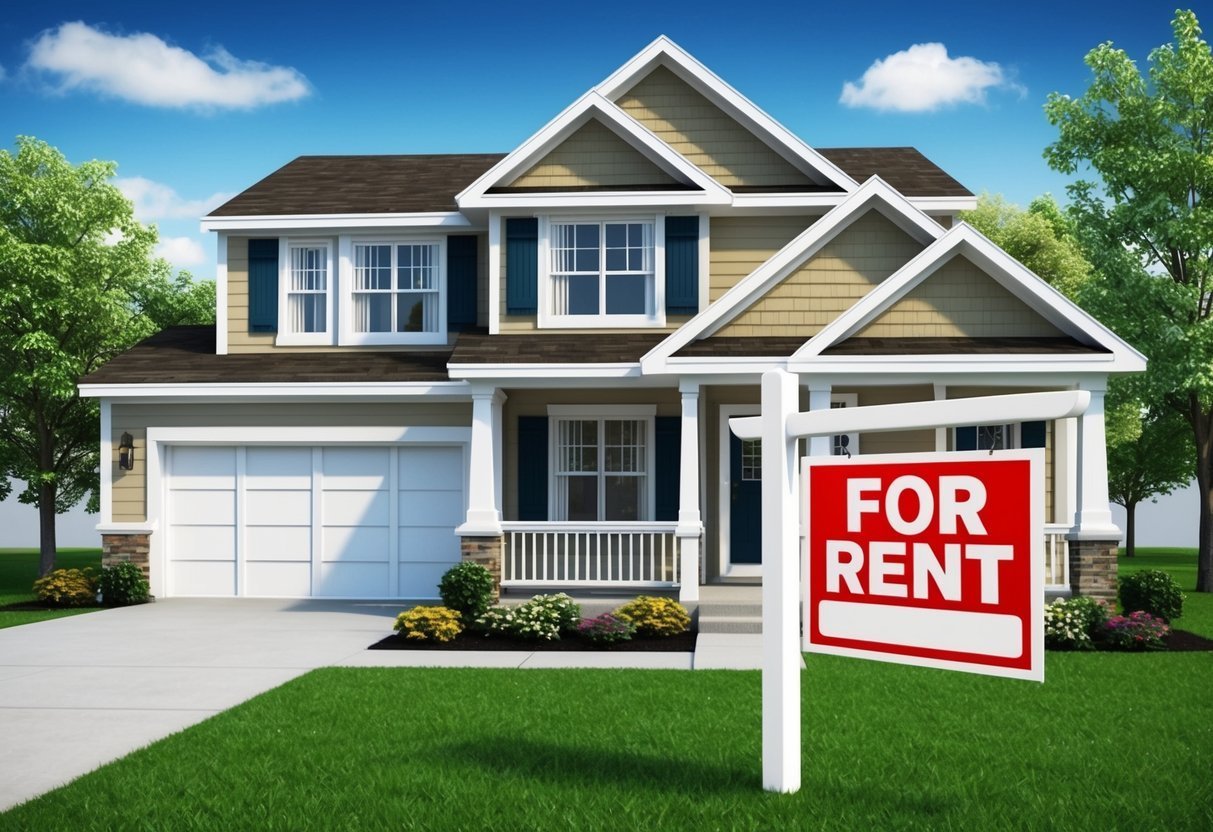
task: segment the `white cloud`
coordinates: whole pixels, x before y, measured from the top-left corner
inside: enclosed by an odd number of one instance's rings
[[[217,192],[201,199],[188,200],[181,197],[171,186],[142,177],[120,177],[113,180],[114,184],[134,205],[135,216],[142,222],[170,219],[198,219],[232,197],[231,193]]]
[[[32,44],[27,66],[56,76],[59,92],[81,90],[97,92],[147,106],[177,108],[220,108],[245,109],[302,98],[311,93],[306,77],[294,69],[238,59],[219,46],[201,57],[147,32],[116,36],[77,20],[41,33]]]
[[[972,57],[950,58],[943,43],[922,43],[875,61],[857,82],[845,82],[839,102],[849,107],[867,107],[878,110],[909,112],[923,112],[960,104],[980,104],[985,102],[988,89],[1005,88],[1024,93],[1023,88],[1009,79],[1001,66],[995,62],[985,62]]]
[[[173,265],[180,268],[185,268],[202,264],[207,261],[207,256],[202,246],[196,239],[187,236],[162,238],[155,248],[155,255],[169,261]]]

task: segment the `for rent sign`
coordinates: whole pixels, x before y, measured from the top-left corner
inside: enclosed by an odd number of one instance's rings
[[[807,540],[805,650],[1043,681],[1043,450],[804,458]]]

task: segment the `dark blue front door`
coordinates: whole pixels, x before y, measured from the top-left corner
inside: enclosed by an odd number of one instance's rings
[[[730,563],[760,565],[762,544],[761,467],[761,440],[742,440],[735,436],[730,436],[730,491],[729,500],[730,522]]]

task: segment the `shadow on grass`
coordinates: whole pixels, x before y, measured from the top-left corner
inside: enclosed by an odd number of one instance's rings
[[[630,789],[641,788],[663,792],[700,792],[752,794],[762,786],[758,764],[745,768],[700,763],[689,760],[617,750],[619,749],[563,744],[557,741],[536,741],[529,738],[500,736],[449,745],[446,750],[452,757],[483,767],[495,774],[508,774],[568,785],[599,786],[612,783]]]

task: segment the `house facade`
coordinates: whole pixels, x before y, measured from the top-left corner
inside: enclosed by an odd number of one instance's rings
[[[663,36],[506,155],[299,157],[202,219],[218,242],[217,326],[167,329],[80,381],[81,394],[101,400],[102,545],[107,561],[133,560],[147,567],[155,596],[434,598],[440,574],[463,558],[486,563],[506,590],[545,587],[669,588],[691,602],[706,583],[756,581],[760,575],[760,446],[731,435],[728,419],[758,413],[760,374],[777,366],[799,374],[803,410],[1063,389],[1089,389],[1092,406],[1078,419],[837,436],[808,443],[809,455],[1044,447],[1047,582],[1051,591],[1113,596],[1117,539],[1108,504],[1102,397],[1109,375],[1143,370],[1143,356],[955,216],[977,202],[969,191],[912,148],[813,149]]]

